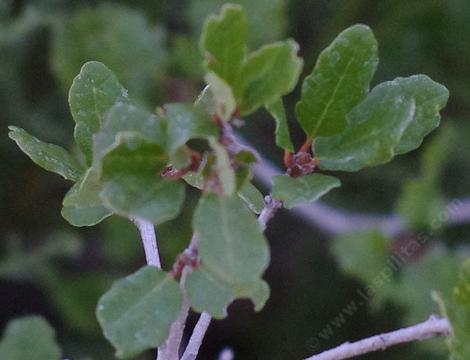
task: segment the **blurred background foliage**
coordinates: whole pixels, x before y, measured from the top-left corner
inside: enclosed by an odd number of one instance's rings
[[[408,223],[408,232],[392,239],[378,233],[347,234],[335,239],[283,211],[272,223],[267,233],[272,247],[272,264],[265,275],[272,288],[272,296],[264,310],[255,314],[248,303],[238,302],[230,308],[230,317],[213,323],[202,349],[200,359],[213,359],[224,346],[233,347],[238,359],[297,359],[340,343],[422,320],[436,308],[430,297],[431,288],[445,292],[456,276],[458,263],[468,252],[470,226],[432,226],[449,199],[462,198],[470,194],[470,53],[470,2],[463,0],[382,0],[242,0],[237,2],[245,5],[251,27],[250,45],[254,48],[265,42],[290,37],[298,40],[305,63],[304,75],[310,72],[320,51],[343,29],[357,22],[367,23],[373,29],[380,44],[380,65],[374,83],[423,72],[449,88],[451,97],[443,118],[443,125],[419,150],[398,158],[390,164],[351,174],[339,174],[344,186],[328,195],[326,202],[343,209],[381,213],[399,212]],[[195,99],[202,86],[201,58],[197,41],[204,18],[223,4],[222,0],[183,0],[163,1],[141,0],[102,1],[98,0],[1,0],[0,5],[0,289],[0,328],[17,316],[34,313],[44,314],[54,326],[66,355],[72,359],[113,359],[112,350],[101,334],[94,315],[96,301],[115,279],[139,268],[144,260],[137,233],[130,222],[113,216],[94,228],[72,228],[60,216],[61,200],[68,187],[62,180],[39,169],[7,139],[7,125],[21,126],[43,140],[71,147],[73,124],[67,105],[67,88],[86,60],[100,60],[114,71],[133,99],[151,109],[165,102]],[[374,296],[337,327],[331,323],[357,295],[357,290],[374,281],[373,277],[387,266],[387,259],[397,244],[419,234],[429,236],[427,244],[378,287]],[[167,269],[189,239],[191,231],[189,217],[196,197],[190,196],[182,216],[158,228],[164,264]],[[265,112],[259,112],[247,120],[243,133],[259,151],[279,165],[283,153],[272,150],[274,125]],[[435,340],[418,345],[408,345],[379,354],[371,354],[363,359],[445,359],[446,354],[443,340]],[[300,127],[290,122],[296,144],[303,143]],[[291,115],[299,88],[285,100]],[[329,325],[333,333],[324,337],[320,336]]]

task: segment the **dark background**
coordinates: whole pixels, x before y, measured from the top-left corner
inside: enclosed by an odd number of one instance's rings
[[[0,0],[0,329],[12,318],[31,313],[43,314],[54,326],[66,357],[73,359],[113,359],[113,351],[102,335],[94,316],[95,302],[114,280],[138,269],[145,261],[136,231],[128,221],[113,216],[94,228],[72,228],[60,215],[61,201],[70,184],[34,165],[7,137],[7,125],[22,126],[40,139],[72,148],[73,122],[67,106],[67,90],[82,64],[89,59],[102,61],[113,70],[135,100],[151,108],[169,101],[194,99],[202,88],[201,59],[196,45],[201,25],[208,13],[218,11],[223,0],[171,1],[138,0],[120,1]],[[304,76],[310,72],[320,51],[343,29],[358,22],[369,24],[379,41],[380,65],[373,83],[422,72],[450,88],[451,97],[443,117],[443,126],[453,129],[452,141],[443,150],[446,160],[438,191],[447,199],[469,196],[470,190],[470,2],[463,0],[382,0],[318,0],[247,0],[238,2],[245,5],[250,21],[252,50],[266,42],[291,37],[300,43],[301,53],[305,60]],[[425,279],[415,278],[424,291],[402,290],[394,296],[382,296],[375,306],[362,306],[325,340],[319,334],[356,295],[356,290],[365,283],[341,271],[331,249],[332,237],[282,210],[269,226],[267,233],[272,248],[272,262],[265,276],[273,292],[263,312],[254,313],[249,302],[240,301],[231,306],[228,319],[212,323],[201,351],[200,359],[215,359],[218,352],[226,346],[234,350],[238,359],[298,359],[338,344],[405,325],[413,315],[409,302],[426,313],[434,311]],[[420,175],[420,159],[423,150],[419,149],[386,165],[352,174],[339,174],[343,185],[324,200],[339,208],[374,213],[391,213],[395,211],[404,183]],[[190,215],[196,197],[190,196],[182,216],[157,229],[165,267],[169,266],[190,238]],[[248,119],[243,133],[259,151],[279,165],[283,153],[273,150],[273,122],[263,110]],[[361,357],[365,359],[447,359],[443,340],[434,340],[424,345],[407,345],[382,353]],[[470,239],[467,225],[443,228],[432,241],[456,258]],[[299,126],[293,122],[292,110],[299,93],[298,87],[286,100],[296,144],[304,142]],[[426,146],[436,135],[424,141]],[[400,298],[409,299],[400,304]]]

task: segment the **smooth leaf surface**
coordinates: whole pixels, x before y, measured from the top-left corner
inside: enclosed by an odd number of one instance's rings
[[[377,41],[369,27],[365,25],[357,24],[343,31],[320,55],[312,73],[303,82],[301,99],[296,106],[297,118],[308,137],[327,136],[335,135],[343,130],[347,123],[346,116],[351,110],[355,106],[363,100],[369,90],[369,85],[377,67],[378,61]]]
[[[218,135],[218,131],[217,127],[207,112],[201,109],[188,104],[169,104],[164,106],[165,116],[168,123],[168,137],[167,144],[168,152],[172,154],[189,140],[197,138],[202,139],[206,139],[210,137],[215,137]]]
[[[241,69],[239,82],[234,91],[235,97],[239,103],[241,116],[247,115],[253,112],[260,107],[273,102],[282,96],[290,92],[296,86],[303,64],[303,60],[297,56],[298,48],[298,44],[292,40],[282,42],[278,42],[263,46],[258,50],[250,54],[245,60]]]
[[[395,149],[414,116],[416,107],[413,99],[407,99],[400,91],[400,85],[394,81],[383,83],[374,88],[367,98],[350,112],[348,116],[348,125],[340,134],[329,137],[318,137],[314,145],[316,157],[319,161],[320,168],[329,170],[356,171],[368,166],[373,166],[383,164],[391,160],[395,154]]]
[[[219,318],[226,316],[226,308],[236,297],[246,297],[251,298],[259,310],[267,298],[268,288],[260,278],[269,263],[269,252],[266,241],[254,216],[241,200],[236,196],[228,197],[209,194],[201,198],[195,213],[193,221],[193,226],[199,240],[199,252],[202,264],[187,278],[186,286],[192,307],[198,311],[207,311],[213,316]]]
[[[183,183],[162,178],[160,173],[168,160],[167,156],[159,145],[152,142],[138,133],[132,132],[120,132],[117,137],[115,147],[109,148],[101,160],[103,184],[100,195],[106,207],[116,213],[126,217],[145,219],[155,224],[161,223],[177,216],[180,211],[184,196],[184,188]]]
[[[79,74],[74,80],[69,92],[69,101],[71,112],[76,124],[74,134],[76,142],[85,155],[88,164],[91,164],[92,156],[92,136],[99,130],[101,125],[108,110],[117,102],[127,100],[127,92],[121,85],[113,72],[100,62],[92,61],[84,64]]]
[[[9,322],[3,334],[2,340],[0,342],[0,358],[7,360],[59,360],[61,357],[61,351],[55,340],[55,332],[43,318],[38,316],[28,316]]]
[[[291,139],[285,110],[282,98],[279,99],[270,104],[266,105],[267,110],[275,120],[276,124],[275,135],[275,140],[277,145],[283,149],[290,152],[294,152],[294,147]]]
[[[293,178],[287,175],[280,175],[274,176],[273,181],[272,194],[274,198],[282,201],[284,206],[289,209],[301,204],[315,201],[334,188],[339,187],[341,184],[337,178],[330,176],[319,174],[310,174],[297,178]]]
[[[215,73],[222,79],[232,86],[236,83],[241,64],[245,56],[248,27],[245,14],[241,7],[237,5],[228,4],[222,7],[221,15],[213,15],[208,18],[204,26],[200,42],[201,50],[205,58],[205,63],[206,69]]]
[[[145,266],[133,274],[115,282],[111,289],[100,298],[97,308],[97,317],[105,336],[116,348],[116,355],[121,358],[127,358],[135,356],[147,349],[157,347],[163,343],[168,335],[170,326],[177,317],[179,313],[182,301],[182,295],[178,283],[166,273],[154,267]]]
[[[76,159],[60,146],[43,142],[29,134],[23,129],[14,126],[10,126],[9,137],[14,140],[23,152],[35,163],[46,170],[56,173],[68,180],[77,181],[83,173],[83,169]]]
[[[435,82],[425,75],[415,75],[407,78],[398,78],[394,80],[398,85],[398,91],[407,99],[413,99],[415,103],[416,108],[413,120],[408,126],[395,150],[396,154],[402,154],[408,152],[417,148],[422,144],[423,138],[438,126],[440,121],[440,110],[446,106],[449,95],[448,90],[442,85]]]

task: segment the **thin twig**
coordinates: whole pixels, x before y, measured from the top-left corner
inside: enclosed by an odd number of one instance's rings
[[[439,318],[432,315],[429,319],[422,323],[395,331],[378,335],[352,343],[345,343],[337,347],[305,359],[306,360],[341,360],[385,349],[398,344],[424,340],[440,336],[449,336],[452,332],[450,324],[448,320],[444,318]]]
[[[183,292],[183,301],[179,316],[172,325],[167,339],[163,345],[159,347],[157,360],[174,360],[179,358],[179,352],[186,323],[187,318],[189,313],[190,303],[184,288],[186,277],[192,269],[186,266],[182,269],[180,281],[180,286]],[[197,251],[198,243],[197,235],[193,234],[191,241],[187,248],[186,247],[185,252],[193,253]]]
[[[186,277],[190,269],[185,267],[182,272],[180,282],[180,287],[183,293],[183,300],[182,305],[179,316],[171,326],[168,338],[163,345],[158,348],[158,355],[157,360],[179,360],[179,351],[182,340],[186,322],[188,315],[190,306],[189,301],[185,292],[184,289]]]
[[[135,218],[133,221],[140,233],[144,249],[147,264],[161,269],[161,264],[157,242],[157,240],[154,225],[146,220]]]
[[[194,360],[197,356],[204,337],[207,330],[210,324],[212,318],[207,312],[202,312],[195,326],[185,351],[180,360]]]
[[[265,205],[260,214],[258,218],[258,222],[262,231],[264,232],[266,228],[267,224],[274,216],[278,209],[282,208],[282,202],[278,200],[274,199],[270,196],[269,195],[265,197]]]

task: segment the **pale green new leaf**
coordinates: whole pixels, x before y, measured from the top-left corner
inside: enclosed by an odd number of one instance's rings
[[[423,138],[438,126],[440,121],[440,110],[446,106],[449,95],[448,90],[442,85],[435,82],[425,75],[415,75],[407,78],[398,78],[394,80],[399,87],[400,93],[407,99],[413,99],[415,103],[416,108],[413,120],[408,126],[395,150],[395,154],[402,154],[408,152],[417,148],[422,144]]]
[[[206,139],[210,137],[216,137],[218,134],[218,129],[208,113],[204,110],[188,104],[169,104],[164,106],[165,116],[168,123],[168,132],[167,149],[170,154],[172,154],[189,140],[197,138],[202,139]]]
[[[272,194],[274,198],[282,201],[284,206],[289,209],[301,204],[315,201],[333,189],[341,185],[340,181],[334,177],[321,174],[311,174],[296,178],[293,178],[287,175],[280,175],[274,176],[273,181]]]
[[[236,109],[236,103],[232,89],[225,81],[212,72],[208,72],[205,77],[205,80],[208,85],[205,90],[206,95],[202,99],[201,97],[197,100],[206,100],[206,106],[211,113],[216,113],[223,121],[228,121]],[[210,96],[210,103],[207,101]]]
[[[225,316],[227,306],[237,298],[251,298],[259,310],[267,299],[269,293],[267,285],[260,279],[269,262],[269,252],[266,241],[258,224],[255,217],[245,205],[242,200],[235,196],[229,197],[208,194],[201,199],[196,210],[193,221],[193,226],[199,240],[199,252],[202,264],[187,278],[186,287],[193,308],[198,311],[206,311],[215,317],[220,318]]]
[[[227,150],[214,138],[210,138],[209,141],[210,145],[213,149],[216,156],[216,167],[219,178],[222,188],[224,194],[230,196],[235,192],[236,188],[236,177],[235,172],[231,164],[229,156]]]
[[[0,359],[11,360],[57,360],[61,359],[61,351],[56,342],[55,337],[55,332],[43,318],[38,316],[29,316],[13,320],[8,323],[0,343]]]
[[[82,167],[74,157],[61,147],[56,145],[43,142],[27,133],[25,130],[14,126],[9,126],[9,137],[14,140],[23,152],[30,157],[33,162],[47,170],[58,174],[68,180],[77,181],[84,171]]]
[[[347,123],[346,116],[352,108],[363,100],[369,90],[369,85],[377,67],[378,61],[377,41],[369,27],[365,25],[357,24],[343,31],[320,55],[312,73],[303,82],[301,99],[296,106],[297,118],[308,137],[329,136],[339,133],[344,129]]]
[[[395,149],[407,128],[412,121],[415,113],[415,102],[401,94],[399,85],[395,80],[381,84],[374,88],[365,100],[358,105],[349,113],[347,126],[341,133],[330,137],[320,137],[316,139],[314,146],[316,157],[319,161],[320,168],[330,170],[356,171],[368,166],[373,166],[383,164],[391,160],[395,154]]]
[[[240,67],[245,56],[248,27],[245,14],[242,8],[237,5],[228,4],[222,7],[221,14],[211,16],[207,19],[203,29],[200,41],[200,47],[205,59],[205,66],[208,71],[212,71],[225,81],[232,86],[236,83],[239,73]]]
[[[116,355],[120,358],[129,358],[137,355],[145,350],[157,347],[163,343],[168,335],[171,324],[175,321],[179,313],[182,301],[182,295],[178,283],[166,273],[154,267],[147,266],[124,278],[116,281],[109,291],[102,296],[98,303],[97,310],[97,317],[105,336],[116,348]]]
[[[183,183],[162,178],[160,174],[167,162],[168,158],[161,146],[149,140],[137,132],[121,132],[116,137],[115,146],[109,148],[101,160],[102,178],[102,189],[100,195],[106,207],[116,213],[126,217],[145,219],[155,224],[161,223],[177,216],[180,211],[184,196],[184,188]]]
[[[280,98],[272,103],[266,105],[267,110],[276,121],[275,138],[276,144],[283,149],[290,152],[294,152],[294,147],[291,139],[287,121],[286,114],[282,98]]]
[[[263,46],[258,50],[252,53],[245,59],[239,76],[240,80],[234,91],[235,97],[239,103],[241,116],[247,115],[253,112],[265,104],[272,103],[280,97],[290,92],[296,85],[303,65],[303,61],[297,54],[298,48],[298,44],[292,40],[282,42],[278,42]]]
[[[127,91],[120,84],[114,73],[101,63],[95,61],[91,61],[84,64],[79,74],[74,80],[69,92],[69,102],[72,115],[76,123],[74,134],[76,142],[84,154],[88,164],[91,164],[92,158],[92,137],[94,133],[98,132],[108,110],[118,101],[125,101],[127,97]]]

